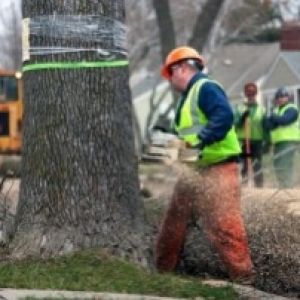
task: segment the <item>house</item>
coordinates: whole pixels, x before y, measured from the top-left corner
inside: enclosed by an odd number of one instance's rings
[[[300,108],[300,22],[291,22],[284,25],[281,32],[280,51],[269,71],[264,77],[262,81],[261,88],[263,92],[263,103],[268,108],[272,107],[273,96],[277,88],[281,86],[286,86],[290,93],[293,102]]]
[[[259,85],[261,80],[269,71],[269,70],[279,54],[279,42],[274,43],[253,44],[245,43],[238,43],[226,45],[220,48],[214,53],[211,54],[208,61],[209,74],[221,83],[226,91],[230,101],[234,104],[240,101],[244,98],[243,91],[245,83],[250,81],[255,82]]]
[[[259,87],[259,91],[258,100],[265,106],[268,111],[271,109],[275,92],[279,87],[284,86],[290,91],[292,101],[300,107],[300,22],[289,22],[282,27],[280,40],[278,43],[258,44],[233,44],[220,48],[217,52],[212,54],[209,62],[212,70],[211,75],[222,83],[233,105],[243,99],[243,87],[246,82],[251,81],[256,82]]]

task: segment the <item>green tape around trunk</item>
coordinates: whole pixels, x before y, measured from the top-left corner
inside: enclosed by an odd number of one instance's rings
[[[59,69],[74,69],[95,68],[114,68],[127,66],[130,62],[127,60],[117,60],[113,61],[107,61],[75,62],[59,62],[39,63],[29,64],[22,67],[23,72],[34,71],[44,70]]]

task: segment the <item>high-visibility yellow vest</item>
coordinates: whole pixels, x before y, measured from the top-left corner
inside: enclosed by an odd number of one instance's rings
[[[190,89],[183,105],[177,113],[180,114],[179,124],[175,124],[175,128],[180,138],[194,146],[200,143],[200,139],[197,135],[208,122],[208,121],[205,115],[198,105],[198,101],[202,85],[206,82],[215,82],[206,78],[197,81]],[[240,146],[233,126],[223,139],[210,145],[205,146],[199,159],[199,164],[204,166],[224,161],[230,157],[239,155],[241,152]],[[219,85],[216,81],[215,83]]]
[[[259,141],[263,140],[264,136],[263,123],[264,114],[265,114],[264,108],[259,105],[256,105],[252,107],[247,107],[244,103],[243,105],[239,105],[237,108],[237,112],[240,117],[248,108],[251,111],[248,117],[249,119],[250,130],[250,134],[249,139],[255,141]],[[245,139],[246,135],[245,128],[242,126],[239,127],[237,125],[235,128],[237,135],[239,139]]]
[[[292,123],[288,125],[279,126],[273,130],[271,132],[271,140],[274,144],[285,141],[293,141],[297,142],[300,141],[299,119],[299,112],[298,114],[298,118]],[[296,105],[290,103],[290,104],[285,105],[281,110],[277,106],[274,110],[274,114],[278,116],[282,116],[287,109],[292,108],[292,107],[297,109],[298,112],[298,110]]]

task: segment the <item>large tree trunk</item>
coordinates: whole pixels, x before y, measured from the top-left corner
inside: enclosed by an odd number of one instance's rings
[[[12,246],[14,256],[31,255],[53,255],[83,248],[100,247],[111,249],[116,254],[137,260],[143,260],[147,254],[144,227],[144,210],[139,194],[137,163],[134,153],[134,141],[132,123],[131,97],[128,82],[128,67],[102,67],[71,69],[47,69],[24,72],[25,92],[25,107],[23,159],[21,192],[16,221],[16,232]],[[124,23],[124,4],[122,0],[73,1],[47,0],[23,0],[23,17],[31,17],[31,28],[30,41],[31,49],[38,47],[61,47],[68,48],[64,53],[55,54],[31,55],[29,63],[98,61],[103,59],[98,52],[91,49],[107,49],[113,59],[127,59],[120,45],[125,33],[120,25]],[[69,52],[69,48],[86,49],[91,51]]]

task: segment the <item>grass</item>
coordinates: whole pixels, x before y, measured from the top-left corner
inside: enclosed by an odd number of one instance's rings
[[[24,298],[21,298],[21,300],[70,300],[70,298],[52,298],[54,297],[48,298],[49,297],[44,298],[28,297]],[[86,299],[84,299],[80,298],[82,299],[76,298],[71,299],[74,300],[92,300],[90,299],[92,298]],[[91,299],[93,300],[97,300],[98,299]]]
[[[28,259],[22,261],[6,262],[0,262],[0,288],[48,289],[105,292],[123,293],[149,295],[183,298],[193,298],[200,296],[210,299],[237,299],[237,294],[231,286],[221,288],[213,287],[201,284],[200,280],[196,278],[174,276],[176,275],[151,273],[137,266],[94,250],[96,251],[89,251],[79,252],[69,256],[63,256],[46,260],[36,259]]]
[[[31,297],[26,297],[24,298],[19,299],[22,300],[97,300],[100,298],[85,298],[87,299],[79,298],[71,298],[73,299],[67,298],[60,298],[62,297],[58,298],[48,297],[44,298],[46,297],[41,298]]]

